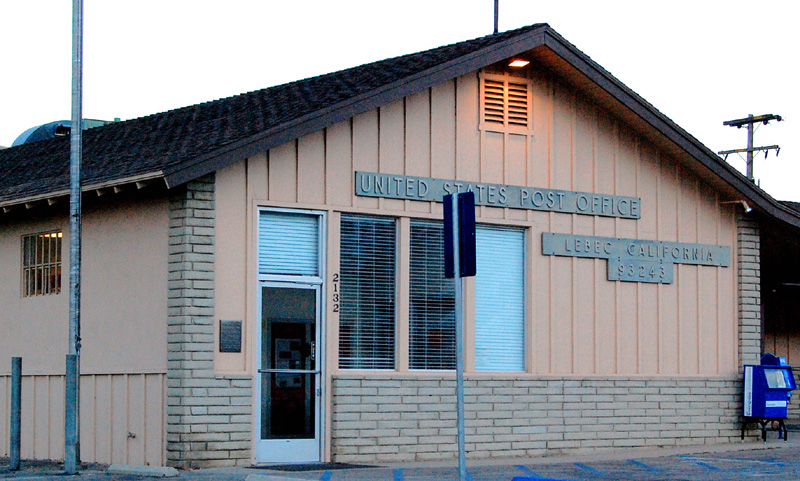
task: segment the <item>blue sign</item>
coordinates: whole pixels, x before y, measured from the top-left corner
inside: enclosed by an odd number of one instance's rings
[[[459,277],[471,277],[476,275],[476,233],[475,198],[472,192],[458,194],[444,197],[444,230],[445,278],[455,278],[454,251],[457,248],[459,253]],[[457,203],[458,227],[457,247],[454,241],[453,230],[453,205],[454,198]]]

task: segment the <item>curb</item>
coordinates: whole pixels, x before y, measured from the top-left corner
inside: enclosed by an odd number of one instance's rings
[[[306,478],[300,478],[271,475],[251,474],[246,477],[244,481],[310,481]]]
[[[106,472],[109,474],[126,475],[131,475],[162,478],[167,477],[177,477],[181,474],[174,468],[157,466],[137,466],[118,464],[113,464],[107,468]]]

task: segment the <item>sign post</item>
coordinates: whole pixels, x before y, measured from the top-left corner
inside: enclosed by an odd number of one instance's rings
[[[457,432],[458,452],[458,468],[460,481],[467,480],[465,455],[464,398],[464,380],[463,376],[464,366],[463,277],[476,275],[475,208],[475,198],[472,192],[444,196],[445,277],[454,278],[455,284],[456,361]]]

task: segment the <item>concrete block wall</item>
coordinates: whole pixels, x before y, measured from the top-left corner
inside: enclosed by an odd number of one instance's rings
[[[739,340],[738,350],[740,363],[740,367],[745,364],[759,364],[762,350],[761,280],[760,275],[760,235],[759,224],[751,215],[741,213],[737,215],[737,249]]]
[[[536,456],[571,451],[593,451],[611,449],[722,443],[740,440],[741,383],[740,379],[691,379],[669,378],[647,379],[467,379],[465,385],[467,458]],[[339,375],[333,379],[332,458],[338,462],[415,461],[453,459],[457,457],[455,379],[391,377],[366,377]]]
[[[169,271],[167,399],[167,465],[186,469],[224,466],[247,465],[251,464],[252,432],[252,378],[248,376],[220,376],[214,372],[214,359],[216,344],[214,325],[214,234],[215,220],[214,197],[214,175],[212,174],[175,189],[170,199],[169,252]]]

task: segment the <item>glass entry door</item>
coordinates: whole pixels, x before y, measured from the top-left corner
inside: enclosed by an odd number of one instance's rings
[[[265,283],[260,287],[261,323],[259,348],[259,396],[260,404],[257,408],[257,462],[320,462],[320,419],[321,380],[320,331],[318,324],[320,309],[320,287],[316,285]]]

